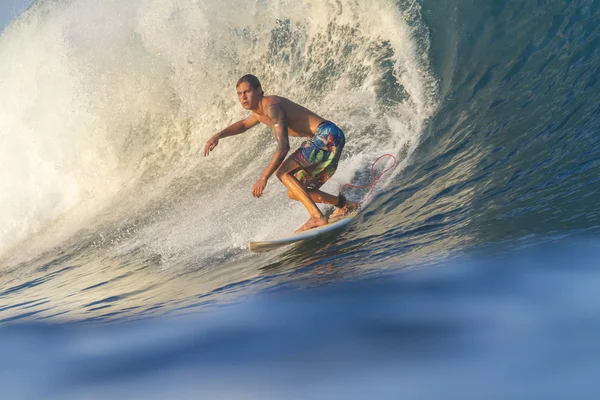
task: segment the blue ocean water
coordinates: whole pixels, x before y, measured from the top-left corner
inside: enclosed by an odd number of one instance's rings
[[[319,398],[498,399],[597,398],[600,392],[595,378],[600,374],[599,239],[599,145],[600,1],[431,1],[364,4],[342,2],[320,11],[318,3],[299,3],[316,14],[309,18],[285,2],[249,2],[256,15],[275,12],[247,28],[230,9],[245,6],[233,1],[222,9],[209,3],[134,2],[117,13],[134,26],[133,45],[120,36],[98,43],[103,35],[77,31],[38,47],[34,38],[68,28],[87,2],[74,1],[64,10],[40,1],[9,27],[0,40],[1,85],[17,82],[8,55],[18,39],[42,68],[33,69],[37,89],[17,85],[26,112],[2,100],[3,119],[18,120],[25,133],[59,155],[43,177],[32,168],[17,177],[14,194],[29,176],[39,190],[60,187],[60,194],[82,191],[94,214],[92,218],[65,195],[45,208],[33,190],[22,199],[36,214],[23,213],[4,229],[0,277],[1,397],[18,399],[139,398]],[[209,135],[202,124],[227,123],[222,114],[234,119],[235,101],[187,90],[191,83],[204,82],[205,88],[228,87],[233,76],[249,65],[272,86],[333,115],[347,131],[349,151],[340,179],[364,184],[372,156],[392,150],[402,162],[345,232],[261,256],[249,254],[242,244],[255,236],[281,233],[291,225],[272,197],[257,206],[245,197],[267,155],[257,160],[252,150],[268,153],[268,135],[224,143],[218,164],[191,163],[195,143]],[[48,118],[46,90],[76,109],[58,122]],[[101,104],[118,104],[111,112],[130,122],[124,126],[103,118]],[[107,5],[89,19],[99,26],[116,13]],[[90,143],[62,132],[72,126],[89,129]],[[210,104],[208,112],[188,118],[186,104],[203,105]],[[146,111],[138,116],[119,99],[138,99]],[[100,136],[81,115],[93,115],[92,123],[112,128]],[[111,57],[117,57],[125,75],[112,76]],[[93,80],[93,100],[77,102]],[[18,153],[17,140],[5,134],[10,153]],[[168,19],[152,12],[170,4]],[[180,47],[160,40],[170,35],[181,41]],[[50,130],[30,121],[55,122]],[[211,21],[232,26],[222,33]],[[81,86],[67,90],[74,75]],[[3,207],[21,210],[3,197]],[[44,71],[51,70],[52,86],[46,83]],[[318,97],[325,87],[336,96]],[[154,138],[149,128],[164,132]],[[71,148],[77,156],[67,163]]]

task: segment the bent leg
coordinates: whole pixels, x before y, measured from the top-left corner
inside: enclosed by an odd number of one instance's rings
[[[279,168],[276,173],[281,182],[285,185],[294,197],[303,204],[311,216],[311,218],[295,232],[300,232],[309,229],[327,224],[327,219],[316,205],[315,202],[304,187],[304,186],[292,175],[303,167],[290,157],[288,157]]]
[[[352,214],[360,208],[359,204],[345,199],[341,202],[340,196],[336,196],[314,189],[306,189],[311,198],[316,203],[322,203],[332,205],[336,207],[333,213],[329,216],[328,223],[332,223],[344,217]],[[290,199],[298,200],[292,191],[289,189],[287,194]]]
[[[320,203],[327,204],[335,206],[339,201],[339,197],[321,191],[316,189],[306,189],[308,194],[315,203]],[[294,193],[290,190],[288,190],[287,194],[289,198],[295,200],[300,200],[295,197]]]

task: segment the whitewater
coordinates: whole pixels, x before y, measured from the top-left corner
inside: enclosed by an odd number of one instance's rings
[[[3,398],[368,398],[597,398],[593,377],[600,371],[595,339],[600,332],[597,303],[599,241],[600,107],[595,100],[600,93],[600,1],[473,1],[237,0],[39,0],[6,26],[0,36],[0,340]],[[323,189],[333,194],[345,184],[369,185],[369,168],[381,154],[393,154],[399,162],[381,181],[361,214],[341,233],[260,255],[249,252],[247,241],[287,235],[307,219],[306,209],[286,197],[285,187],[273,177],[260,200],[252,197],[252,186],[276,149],[270,130],[262,125],[222,141],[210,158],[201,156],[206,139],[247,114],[236,99],[235,82],[247,72],[258,76],[267,95],[283,95],[342,127],[347,139],[339,169]],[[361,200],[367,191],[346,189],[351,200]],[[383,159],[376,172],[391,167],[391,159]],[[292,150],[302,139],[291,138]]]

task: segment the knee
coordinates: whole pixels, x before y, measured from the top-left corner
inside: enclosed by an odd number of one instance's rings
[[[289,173],[281,168],[280,168],[276,171],[276,175],[278,179],[279,179],[282,183],[287,174],[288,176],[289,174]]]

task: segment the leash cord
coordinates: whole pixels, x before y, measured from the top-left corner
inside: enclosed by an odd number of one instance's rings
[[[387,172],[391,170],[395,167],[397,162],[396,157],[391,154],[383,154],[376,159],[373,163],[370,168],[371,183],[367,185],[362,186],[350,184],[345,184],[341,186],[339,190],[339,194],[341,195],[343,189],[347,187],[358,189],[362,189],[371,188],[365,197],[357,204],[362,204],[370,195],[373,191],[377,183],[382,176]],[[379,160],[384,157],[391,157],[393,160],[393,164],[389,167],[383,171],[375,178],[374,171],[375,166]]]

